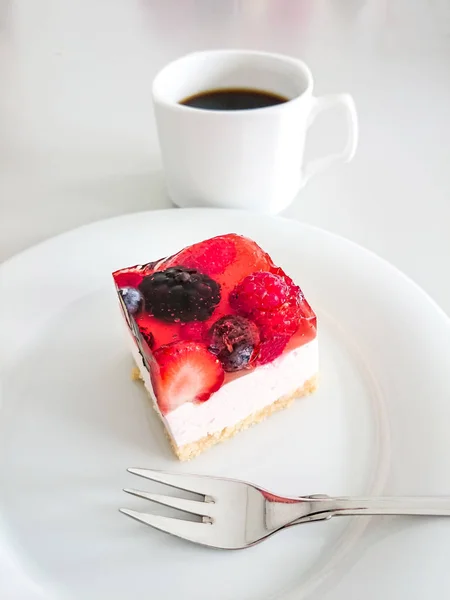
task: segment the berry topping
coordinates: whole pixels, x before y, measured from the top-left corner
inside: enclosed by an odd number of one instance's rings
[[[297,329],[302,316],[300,304],[295,298],[291,298],[277,309],[274,311],[262,311],[254,316],[256,322],[260,328],[261,333],[261,337],[265,340],[275,335],[293,335]]]
[[[306,302],[301,291],[281,269],[277,269],[277,273],[261,272],[253,273],[242,280],[230,294],[230,304],[238,313],[250,318],[258,325],[261,338],[261,346],[257,364],[265,364],[273,360],[282,353],[292,335],[296,332],[303,317],[310,318],[303,312],[303,306]]]
[[[256,272],[244,278],[235,288],[230,295],[230,305],[240,314],[249,316],[256,312],[278,309],[288,298],[292,289],[282,276],[268,272]]]
[[[126,269],[113,273],[113,277],[118,288],[123,288],[128,287],[137,288],[141,282],[144,275],[142,271],[133,267],[132,269]]]
[[[180,337],[185,340],[198,341],[203,341],[205,336],[206,331],[204,323],[199,321],[194,321],[190,322],[181,324],[180,329]]]
[[[271,338],[266,340],[261,343],[258,357],[257,362],[260,365],[266,364],[272,361],[276,358],[281,355],[287,344],[291,336],[289,335],[276,335]]]
[[[171,267],[162,271],[158,271],[144,278],[139,288],[144,297],[145,305],[145,310],[157,318],[169,322],[176,322],[203,321],[209,318],[220,301],[220,285],[208,276],[196,270],[182,267]]]
[[[264,272],[250,274],[234,288],[230,295],[230,304],[238,313],[251,318],[260,328],[261,336],[263,341],[274,335],[292,335],[297,329],[299,320],[302,316],[302,304],[304,297],[299,287],[295,286],[290,278],[283,275]]]
[[[225,371],[230,372],[238,371],[247,367],[254,361],[258,353],[260,338],[257,326],[254,323],[243,317],[232,315],[226,315],[214,323],[207,335],[209,351],[217,356],[221,363]]]
[[[209,275],[215,275],[224,273],[225,269],[235,260],[236,254],[236,247],[233,239],[226,236],[219,236],[194,245],[181,252],[176,258],[178,263],[190,268],[194,268]]]
[[[136,314],[142,309],[143,305],[143,297],[141,293],[138,289],[131,287],[119,288],[119,292],[127,309],[130,314]]]
[[[223,384],[224,372],[220,363],[207,349],[205,345],[195,342],[181,341],[162,346],[153,354],[158,366],[154,366],[153,378],[158,404],[162,413],[166,414],[185,403],[195,401],[204,402]]]

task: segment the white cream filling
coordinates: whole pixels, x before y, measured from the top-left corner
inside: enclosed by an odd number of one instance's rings
[[[196,441],[206,436],[220,431],[227,427],[235,425],[250,415],[263,409],[282,397],[301,387],[318,372],[318,338],[279,357],[270,363],[259,367],[245,375],[225,384],[204,403],[186,403],[169,413],[161,416],[176,444],[180,446]],[[148,371],[143,364],[134,340],[132,340],[132,352],[146,387],[157,407],[155,396]]]

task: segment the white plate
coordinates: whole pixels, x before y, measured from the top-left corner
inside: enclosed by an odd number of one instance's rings
[[[450,583],[447,554],[450,541],[450,520],[393,518],[341,519],[293,528],[250,550],[232,553],[199,548],[146,527],[119,514],[119,505],[151,509],[149,503],[123,495],[122,488],[139,484],[124,469],[133,465],[231,476],[251,480],[280,493],[377,494],[450,494],[450,323],[446,316],[419,288],[388,264],[352,243],[321,230],[287,220],[228,211],[200,210],[166,211],[131,215],[90,225],[47,242],[11,260],[0,269],[2,312],[0,318],[3,397],[0,415],[0,511],[11,548],[31,578],[42,586],[48,597],[90,600],[136,598],[265,600],[278,598],[377,599],[381,597],[419,599],[445,591]],[[258,241],[301,285],[320,318],[321,374],[320,392],[187,464],[176,463],[141,386],[130,381],[130,361],[109,272],[117,268],[157,258],[203,238],[231,231],[246,234]]]

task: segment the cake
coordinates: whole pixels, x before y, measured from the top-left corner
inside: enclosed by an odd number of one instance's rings
[[[225,440],[290,404],[296,398],[307,395],[315,390],[318,370],[318,350],[316,334],[316,317],[298,285],[253,241],[237,234],[227,234],[196,243],[167,258],[115,271],[113,276],[122,311],[130,334],[131,349],[136,365],[134,376],[142,380],[149,395],[152,405],[162,422],[174,452],[180,460],[189,460],[214,444]]]

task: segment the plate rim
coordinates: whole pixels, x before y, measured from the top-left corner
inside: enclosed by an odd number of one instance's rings
[[[295,227],[332,238],[348,247],[353,252],[361,253],[382,265],[394,276],[401,279],[414,289],[415,293],[421,296],[446,324],[450,332],[450,317],[434,298],[429,295],[417,282],[386,259],[380,256],[375,252],[341,235],[314,225],[286,217],[260,214],[249,211],[209,208],[191,208],[187,209],[169,208],[154,211],[149,210],[123,214],[104,219],[99,219],[60,233],[31,246],[8,258],[0,264],[1,286],[7,281],[9,269],[14,269],[36,252],[52,245],[69,236],[80,236],[87,230],[93,230],[105,223],[117,223],[124,221],[162,214],[176,213],[181,210],[188,213],[194,217],[198,213],[213,215],[227,213],[231,218],[246,216],[263,221],[273,221],[281,223],[289,223],[290,227]],[[21,556],[18,545],[14,540],[14,536],[9,525],[6,520],[0,506],[0,530],[5,533],[4,539],[6,552],[18,568],[23,581],[32,586],[34,592],[47,599],[61,598],[64,590],[60,585],[51,581],[43,573],[36,579],[32,564]],[[0,375],[0,400],[1,398],[1,379]]]

